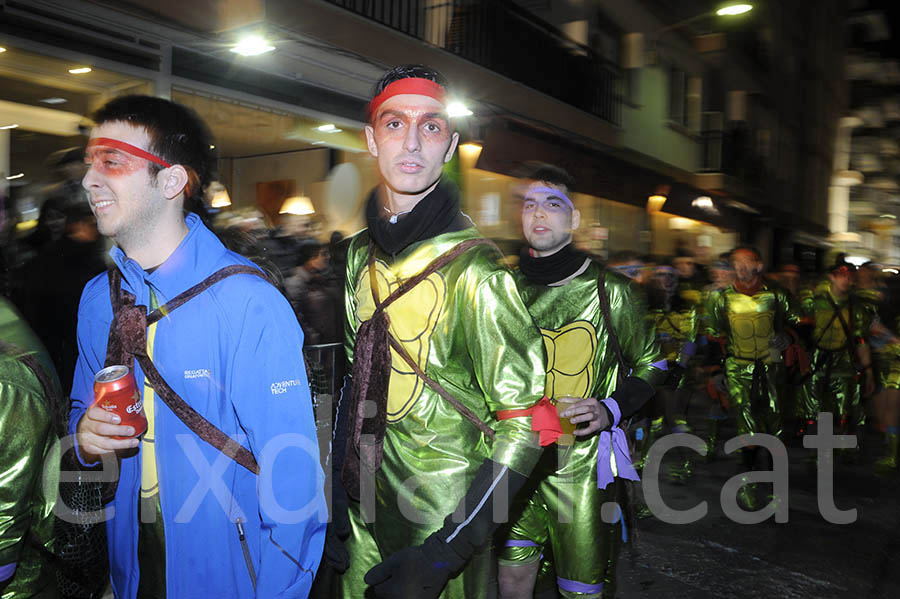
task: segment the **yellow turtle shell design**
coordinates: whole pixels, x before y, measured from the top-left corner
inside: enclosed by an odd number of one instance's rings
[[[420,368],[425,371],[430,349],[430,341],[446,299],[446,284],[442,274],[436,271],[387,307],[386,311],[390,320],[390,333],[406,350]],[[391,347],[392,368],[388,390],[387,422],[396,423],[407,415],[421,395],[425,385],[404,360]],[[370,319],[375,309],[368,271],[366,267],[361,272],[355,295],[357,302],[357,315],[361,322]],[[395,277],[386,263],[376,259],[375,270],[379,298],[382,302],[403,282]]]
[[[830,309],[816,311],[815,316],[815,324],[814,335],[818,340],[818,345],[823,348],[830,350],[836,350],[842,348],[846,343],[846,335],[839,316],[832,319],[834,311]],[[845,322],[850,323],[848,307],[840,308],[841,316]]]
[[[729,312],[728,316],[736,355],[742,358],[751,359],[759,359],[768,355],[769,342],[774,335],[774,321],[775,315],[773,311],[760,311],[760,304],[749,297],[742,295],[738,295],[729,301]]]
[[[597,348],[597,339],[595,327],[588,321],[579,320],[568,324],[557,330],[540,329],[547,355],[547,373],[545,395],[550,398],[573,397],[588,397],[594,382],[594,359]]]

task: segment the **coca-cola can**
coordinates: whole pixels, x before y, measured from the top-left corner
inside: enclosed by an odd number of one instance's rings
[[[114,413],[120,416],[121,420],[120,424],[133,427],[135,431],[133,437],[137,437],[145,433],[148,425],[143,406],[142,397],[130,368],[123,365],[115,365],[104,368],[95,375],[94,388],[95,399],[93,404],[108,412]],[[130,437],[114,437],[118,439],[125,439]]]

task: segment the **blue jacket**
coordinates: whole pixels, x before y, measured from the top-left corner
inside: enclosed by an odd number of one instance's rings
[[[327,515],[311,399],[302,355],[303,335],[289,304],[274,286],[253,275],[235,275],[219,282],[159,321],[155,334],[154,364],[174,391],[215,426],[251,450],[261,467],[259,478],[193,434],[158,398],[155,403],[155,430],[161,508],[165,530],[167,595],[174,598],[254,596],[235,521],[241,517],[258,583],[256,597],[306,598],[322,555]],[[151,287],[161,305],[226,265],[252,263],[224,247],[193,213],[186,218],[190,232],[170,257],[150,275],[116,247],[110,253],[123,274],[123,287],[135,294],[137,305],[149,305]],[[116,598],[135,598],[138,585],[138,498],[141,475],[141,453],[122,460],[118,490],[106,513],[112,583]],[[103,368],[112,313],[106,273],[89,282],[82,293],[78,321],[78,358],[72,392],[71,432],[93,399],[93,375]],[[137,385],[143,390],[143,373],[134,362]]]

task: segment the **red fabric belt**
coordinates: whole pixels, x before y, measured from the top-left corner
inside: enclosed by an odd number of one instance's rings
[[[531,416],[532,421],[531,426],[532,430],[539,433],[541,448],[555,443],[562,434],[562,430],[556,406],[552,403],[550,399],[545,396],[532,407],[521,409],[504,410],[498,411],[496,415],[498,420],[505,420],[510,418]]]

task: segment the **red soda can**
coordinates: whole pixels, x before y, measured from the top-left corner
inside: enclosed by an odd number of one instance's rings
[[[95,399],[93,404],[109,412],[119,415],[121,419],[120,425],[131,426],[135,429],[134,437],[138,437],[146,432],[148,424],[143,408],[142,397],[138,389],[134,376],[129,367],[122,365],[115,365],[104,368],[95,375],[94,390]],[[117,439],[125,439],[130,437],[113,437]]]

